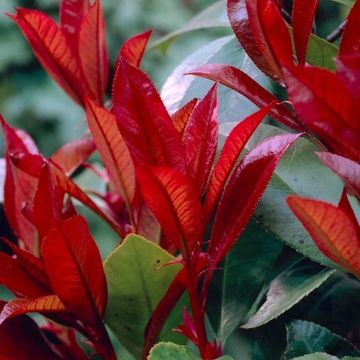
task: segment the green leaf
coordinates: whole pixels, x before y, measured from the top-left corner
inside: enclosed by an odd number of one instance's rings
[[[106,322],[119,340],[136,358],[140,357],[143,345],[143,334],[144,330],[153,310],[161,299],[175,275],[180,270],[180,265],[172,265],[160,267],[175,258],[155,244],[137,235],[128,235],[124,241],[108,258],[104,264],[105,272],[108,285],[109,298],[106,316]]]
[[[286,203],[286,196],[297,193],[299,196],[320,199],[335,204],[339,201],[343,187],[342,181],[318,160],[314,153],[318,148],[306,139],[301,138],[286,152],[276,169],[271,181],[255,212],[255,218],[264,229],[280,239],[300,253],[318,263],[336,268],[340,268],[321,253],[299,221],[293,216]],[[284,133],[285,131],[270,125],[262,124],[246,146],[248,150],[254,147],[258,143],[268,137]],[[225,123],[220,125],[220,134],[225,138],[235,123]]]
[[[221,307],[219,337],[224,344],[228,337],[246,318],[249,312],[262,289],[265,281],[279,256],[283,247],[282,242],[265,232],[255,221],[252,221],[234,247],[226,258],[223,267],[223,271]]]
[[[314,354],[310,354],[303,356],[294,358],[291,360],[340,360],[336,357],[325,353],[312,353]]]
[[[286,359],[291,359],[300,356],[317,352],[325,352],[340,357],[347,355],[356,356],[360,355],[360,352],[346,340],[327,329],[321,326],[311,322],[298,320],[294,320],[287,325],[288,343],[286,354]]]
[[[216,2],[198,14],[178,30],[172,32],[161,38],[152,44],[151,48],[155,48],[165,53],[171,44],[175,41],[177,37],[190,32],[198,30],[216,28],[229,28],[230,32],[230,26],[229,22],[227,18],[226,9],[226,4],[224,0],[219,0],[221,1]]]
[[[330,70],[335,70],[335,64],[334,59],[338,54],[338,48],[324,39],[312,34],[309,40],[309,45],[306,60],[309,64],[321,67],[324,67]]]
[[[174,70],[165,83],[162,89],[161,95],[169,111],[173,112],[193,98],[201,98],[207,93],[213,83],[208,80],[184,74],[204,64],[219,63],[226,63],[239,68],[268,90],[272,90],[272,83],[251,61],[244,51],[240,47],[237,40],[233,36],[229,36],[214,41],[201,48],[188,57]],[[219,89],[219,116],[221,122],[240,121],[246,116],[256,111],[258,108],[247,99],[222,85]]]
[[[332,0],[332,1],[345,5],[349,7],[352,7],[354,5],[355,1],[356,0]]]
[[[267,294],[265,303],[260,308],[255,315],[250,318],[242,327],[246,329],[258,327],[263,325],[278,317],[300,301],[311,292],[320,286],[335,270],[320,267],[319,265],[313,264],[299,264],[292,269],[284,272],[274,279],[271,283]]]

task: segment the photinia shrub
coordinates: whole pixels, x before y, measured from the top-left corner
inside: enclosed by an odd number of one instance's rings
[[[29,135],[0,117],[6,152],[0,164],[5,183],[2,204],[15,241],[2,236],[6,251],[0,253],[0,284],[14,295],[7,301],[0,301],[0,358],[9,359],[141,359],[357,359],[360,355],[360,231],[358,219],[360,214],[360,109],[358,105],[360,85],[360,1],[344,1],[351,9],[345,23],[336,33],[342,35],[339,48],[330,43],[337,35],[325,40],[312,33],[318,1],[293,1],[291,20],[285,2],[272,0],[228,0],[226,11],[236,38],[221,38],[183,61],[165,83],[161,96],[140,65],[152,32],[137,34],[121,45],[114,67],[110,98],[107,92],[110,72],[105,36],[105,25],[100,0],[61,0],[58,23],[37,10],[19,8],[10,16],[21,30],[42,66],[74,102],[83,108],[88,129],[82,138],[63,145],[50,157],[43,156]],[[91,232],[81,210],[85,206],[96,214],[112,229],[118,245],[104,262]],[[78,174],[91,172],[102,182],[104,191],[82,188],[77,181]],[[225,4],[219,1],[197,19],[219,15]],[[285,97],[276,97],[275,87],[282,88]],[[93,153],[101,158],[101,164],[93,164]],[[195,20],[184,31],[199,28]],[[43,318],[27,316],[32,313],[42,314]]]

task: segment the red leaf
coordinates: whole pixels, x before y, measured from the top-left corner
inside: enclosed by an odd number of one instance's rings
[[[360,123],[358,120],[360,117],[360,112],[356,100],[340,79],[334,74],[327,70],[314,67],[304,67],[298,66],[284,69],[285,80],[287,85],[289,96],[298,114],[307,128],[318,136],[330,150],[359,162],[360,160],[360,152],[359,148],[360,138]]]
[[[77,37],[79,32],[80,24],[84,14],[89,8],[89,0],[61,0],[60,7],[59,15],[61,27],[64,32],[73,44],[77,44]]]
[[[137,172],[138,178],[145,202],[158,220],[165,234],[181,252],[184,259],[189,259],[194,249],[198,248],[202,240],[203,234],[203,228],[201,208],[200,202],[191,182],[188,178],[174,169],[162,167],[151,168],[145,167],[140,167]]]
[[[223,259],[223,258],[231,248],[242,232],[250,219],[280,159],[289,146],[301,136],[301,134],[294,135],[281,135],[270,138],[258,145],[245,156],[234,171],[227,184],[222,196],[216,213],[209,246],[208,251],[209,256],[217,263]]]
[[[348,271],[352,272],[358,277],[360,277],[360,246],[359,227],[356,221],[355,223],[351,219],[343,210],[332,205],[318,200],[304,199],[294,196],[289,196],[287,201],[290,208],[301,222],[313,239],[319,250],[332,260],[342,266]]]
[[[208,182],[209,175],[212,168],[216,153],[218,138],[218,113],[217,90],[217,84],[215,84],[201,102],[200,101],[192,113],[188,121],[183,134],[183,141],[188,167],[187,174],[192,180],[195,188],[202,195]]]
[[[83,95],[88,95],[82,74],[78,64],[77,59],[69,42],[65,34],[50,17],[38,11],[18,8],[16,15],[11,15],[11,18],[16,22],[27,39],[34,53],[42,65],[46,70],[73,100],[81,104]]]
[[[100,0],[95,0],[94,2],[86,12],[82,19],[79,31],[78,44],[78,50],[80,62],[82,69],[93,94],[96,94],[95,98],[98,104],[102,104],[102,100],[107,87],[109,72],[108,58],[105,35],[105,24],[100,4]]]
[[[294,38],[295,47],[298,60],[299,64],[304,65],[305,63],[309,40],[311,32],[316,10],[318,5],[318,0],[295,0],[293,4],[292,22]]]
[[[88,158],[95,150],[95,146],[93,141],[87,137],[83,137],[83,138],[75,140],[65,144],[61,147],[53,154],[49,160],[63,170],[64,173],[68,176],[72,175]]]
[[[353,6],[348,16],[347,21],[343,35],[341,40],[339,53],[341,56],[348,55],[358,56],[360,52],[360,29],[359,25],[360,13],[360,2],[356,1]]]
[[[116,122],[115,116],[111,113],[87,100],[86,106],[88,123],[98,150],[108,171],[116,189],[130,209],[135,192],[135,168],[128,149],[124,141]]]
[[[360,55],[358,56],[345,56],[337,57],[336,62],[336,66],[337,74],[342,80],[348,88],[352,93],[352,95],[358,99],[360,98]]]
[[[123,45],[120,50],[119,60],[121,56],[126,62],[135,67],[139,67],[141,63],[147,45],[152,32],[153,31],[149,30],[148,31],[135,35],[128,39]]]
[[[179,133],[182,136],[187,123],[194,109],[198,102],[198,99],[194,98],[173,114],[171,116],[173,124],[175,128]]]
[[[315,153],[321,161],[335,173],[342,178],[345,183],[350,186],[350,187],[356,194],[359,200],[360,198],[360,165],[357,163],[351,160],[338,155],[332,154],[328,152]]]
[[[239,93],[247,98],[260,108],[264,107],[269,104],[278,101],[274,96],[243,72],[236,68],[228,65],[214,64],[202,66],[189,73],[198,76],[221,83]],[[282,104],[273,108],[270,113],[273,118],[293,129],[300,130],[301,128],[297,121],[295,114],[290,111],[285,105]]]
[[[159,335],[168,317],[175,306],[181,297],[185,292],[187,288],[187,273],[185,268],[182,268],[173,280],[168,289],[166,293],[153,312],[146,327],[144,334],[145,341],[143,350],[142,359],[147,359],[148,354],[157,341]]]
[[[124,60],[120,60],[116,73],[114,81],[114,89],[113,93],[114,111],[118,125],[125,141],[131,154],[135,164],[143,164],[164,165],[173,167],[184,173],[186,170],[185,157],[180,137],[173,125],[170,117],[158,93],[149,78],[139,69],[130,65]]]
[[[235,34],[241,45],[246,52],[255,64],[264,72],[271,77],[275,76],[272,66],[269,64],[263,55],[263,51],[259,47],[251,27],[249,19],[249,12],[247,8],[247,4],[246,0],[227,0],[227,11],[230,22],[233,30]],[[256,6],[256,2],[254,2],[254,6]]]
[[[31,299],[17,298],[9,301],[3,308],[0,314],[0,325],[6,320],[21,315],[35,312],[43,314],[65,312],[65,308],[58,296],[54,295],[49,295],[41,297],[35,299]]]
[[[204,204],[204,217],[207,221],[212,214],[228,179],[245,145],[262,120],[269,112],[273,105],[271,104],[246,118],[233,129],[226,140],[222,151],[211,176]]]
[[[59,222],[58,229],[53,229],[43,241],[42,248],[42,254],[44,259],[45,267],[51,283],[52,287],[66,307],[80,319],[86,323],[98,326],[102,321],[105,311],[107,300],[107,293],[106,282],[100,255],[96,244],[91,236],[85,220],[79,216],[74,216],[73,218]]]
[[[49,360],[61,360],[61,358],[51,350],[37,324],[33,320],[26,316],[22,316],[10,320],[0,326],[0,358],[3,360],[30,360],[34,359]]]

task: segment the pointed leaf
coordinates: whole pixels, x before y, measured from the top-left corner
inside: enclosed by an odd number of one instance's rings
[[[327,203],[317,200],[303,199],[299,197],[291,196],[286,199],[290,208],[298,218],[312,237],[318,248],[328,257],[340,265],[348,271],[353,272],[356,276],[360,277],[360,235],[359,225],[341,209]]]
[[[33,299],[17,298],[9,301],[3,308],[0,314],[0,325],[6,320],[17,316],[29,313],[37,312],[43,314],[65,312],[65,307],[60,300],[56,295],[49,295]]]
[[[221,198],[216,214],[211,236],[211,241],[208,250],[209,255],[217,264],[226,255],[244,229],[253,213],[260,198],[265,190],[268,183],[281,157],[290,145],[298,139],[300,135],[284,135],[276,136],[266,140],[257,146],[244,157],[231,176]]]
[[[137,235],[129,235],[119,247],[109,256],[104,265],[109,288],[109,302],[106,317],[107,322],[117,337],[127,348],[132,354],[136,354],[136,358],[140,358],[141,353],[144,341],[143,334],[147,323],[153,311],[163,296],[174,277],[179,270],[180,266],[176,265],[162,266],[175,258],[158,246]],[[121,281],[118,280],[121,275]]]
[[[196,189],[202,195],[208,182],[209,175],[212,168],[217,149],[218,133],[218,113],[217,90],[217,84],[215,84],[201,102],[200,101],[192,113],[188,121],[183,134],[183,142],[188,166],[187,175],[191,178]]]
[[[114,111],[118,125],[135,163],[140,164],[146,163],[156,165],[164,165],[171,166],[184,173],[186,168],[184,152],[181,142],[180,136],[176,131],[172,123],[171,118],[163,104],[161,99],[149,78],[139,69],[130,65],[124,60],[120,60],[115,76],[113,93]]]
[[[124,141],[116,122],[115,116],[101,107],[89,100],[86,106],[88,123],[98,150],[108,170],[115,187],[129,207],[135,194],[135,170],[134,165],[127,147]]]
[[[360,152],[357,147],[360,142],[360,123],[356,121],[360,116],[359,108],[356,105],[356,100],[340,79],[334,74],[327,70],[313,67],[300,67],[285,68],[284,74],[290,98],[298,114],[307,128],[313,132],[333,151],[357,161],[360,161]]]
[[[87,225],[84,219],[79,216],[75,216],[68,220],[59,222],[58,229],[53,229],[43,241],[42,248],[42,253],[47,273],[49,277],[52,287],[66,307],[80,319],[86,323],[98,326],[101,322],[104,315],[107,299],[107,293],[106,282],[102,264],[98,248],[91,236]]]
[[[152,30],[148,30],[148,31],[135,35],[128,39],[123,45],[120,50],[119,58],[121,56],[124,60],[133,66],[138,67],[140,66],[147,45],[152,32]]]
[[[94,143],[91,139],[87,137],[83,137],[83,138],[72,141],[65,144],[61,147],[53,154],[49,160],[63,170],[64,173],[68,176],[72,175],[88,158],[94,151],[95,147]]]
[[[350,12],[348,16],[347,21],[340,45],[340,56],[348,55],[352,55],[356,56],[359,55],[360,49],[360,31],[358,22],[360,17],[360,5],[359,1],[356,1]]]
[[[18,25],[30,44],[35,54],[42,65],[46,70],[72,99],[80,104],[82,103],[82,97],[87,94],[80,68],[75,55],[64,33],[50,17],[38,11],[18,8],[16,15],[10,16]]]
[[[100,4],[100,0],[95,0],[85,14],[80,25],[78,43],[78,50],[80,62],[85,77],[95,98],[97,103],[101,104],[107,87],[109,72],[108,58],[105,35],[105,24]]]
[[[181,136],[182,136],[187,123],[195,107],[199,100],[195,98],[191,100],[178,110],[171,116],[172,120],[174,126]]]
[[[294,38],[295,47],[298,60],[299,64],[304,65],[310,36],[315,15],[316,10],[318,5],[318,0],[307,0],[303,1],[299,0],[295,0],[293,4],[292,22]]]
[[[275,97],[246,74],[237,68],[231,66],[218,64],[211,64],[202,66],[189,73],[191,74],[211,80],[216,81],[230,88],[246,97],[259,107],[261,108],[278,100]],[[281,104],[271,110],[271,116],[280,122],[294,129],[301,129],[297,122],[296,117],[285,105]]]
[[[342,178],[345,183],[350,186],[350,187],[356,194],[359,200],[360,198],[360,166],[358,163],[346,158],[327,152],[319,152],[321,153],[316,153],[317,157],[327,166],[335,173]]]
[[[360,55],[356,56],[341,56],[337,57],[336,62],[336,68],[337,74],[343,81],[350,90],[355,97],[360,98]]]
[[[229,177],[246,143],[264,117],[268,114],[273,105],[271,104],[251,115],[237,125],[231,132],[227,138],[219,158],[212,173],[206,195],[204,206],[204,215],[205,219],[209,219],[213,212],[222,192]]]
[[[194,249],[198,247],[202,241],[204,228],[203,227],[201,207],[200,202],[192,184],[188,178],[174,169],[162,167],[149,168],[145,167],[140,167],[137,172],[138,178],[144,199],[150,209],[154,214],[161,226],[164,233],[181,252],[184,259],[188,259]]]

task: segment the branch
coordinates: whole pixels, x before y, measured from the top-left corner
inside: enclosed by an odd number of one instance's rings
[[[331,33],[326,37],[326,40],[331,43],[335,42],[335,41],[341,37],[344,31],[346,24],[346,20],[340,24],[338,28],[337,28]]]

